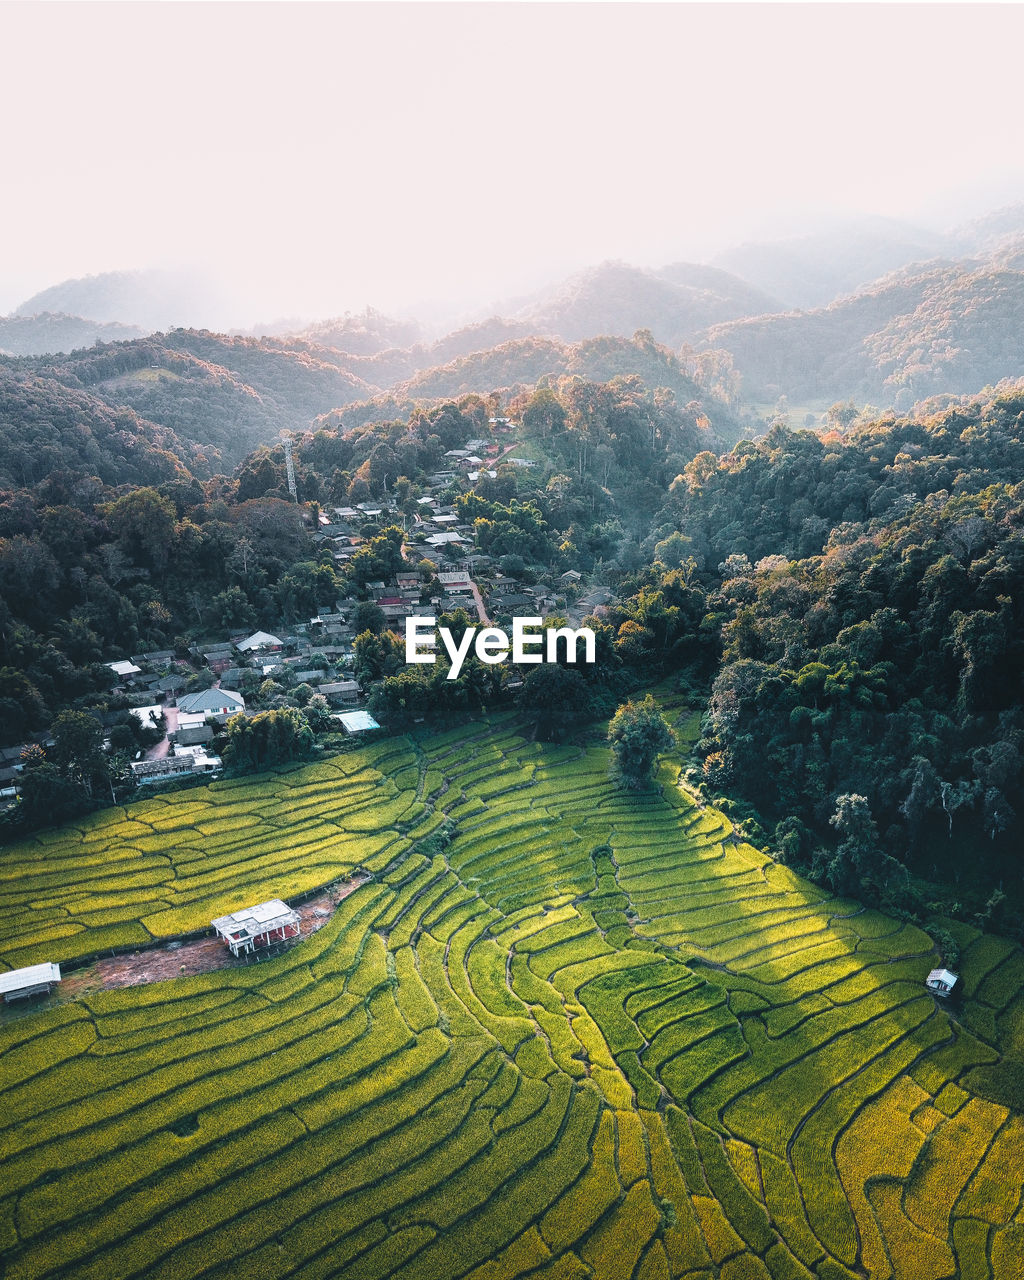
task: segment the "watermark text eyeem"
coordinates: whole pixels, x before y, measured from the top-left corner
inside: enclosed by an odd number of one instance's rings
[[[488,664],[495,664],[509,659],[516,664],[553,663],[558,661],[558,646],[560,639],[565,645],[565,661],[570,664],[577,663],[579,644],[583,643],[583,662],[596,662],[596,641],[592,628],[542,627],[542,617],[517,617],[513,619],[511,639],[505,630],[495,627],[468,627],[457,642],[448,627],[438,627],[436,617],[408,617],[405,626],[405,663],[432,664],[436,662],[436,648],[438,635],[450,659],[451,666],[446,678],[456,680],[472,647],[478,660]]]

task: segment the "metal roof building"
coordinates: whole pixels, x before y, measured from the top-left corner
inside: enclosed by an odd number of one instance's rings
[[[245,706],[245,700],[238,692],[221,688],[212,688],[179,697],[176,702],[179,712],[187,715],[200,714],[228,714],[243,711]]]
[[[341,724],[345,732],[351,735],[356,733],[379,729],[381,725],[367,712],[363,710],[339,714],[336,718]]]
[[[0,974],[0,992],[6,1002],[42,993],[49,993],[52,984],[61,981],[61,972],[58,964],[46,962]]]
[[[258,631],[238,642],[236,647],[241,652],[249,652],[264,648],[277,649],[281,648],[283,643],[281,639],[263,631]]]
[[[299,937],[301,916],[278,898],[212,920],[212,926],[229,947],[234,955],[249,954],[257,948]]]
[[[929,990],[938,995],[947,996],[952,991],[959,979],[959,975],[945,968],[931,970],[926,980],[926,985]]]

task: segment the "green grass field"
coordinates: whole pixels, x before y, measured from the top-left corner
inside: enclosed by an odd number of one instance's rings
[[[361,868],[373,873],[303,945],[259,964],[4,1014],[0,1023],[0,1240],[4,1280],[190,1280],[194,1277],[537,1280],[791,1280],[1019,1279],[1024,1273],[1024,1119],[971,1091],[969,1077],[998,1058],[988,1043],[954,1024],[922,989],[935,955],[924,933],[825,894],[736,838],[721,813],[697,807],[676,785],[677,763],[666,761],[651,792],[625,795],[608,784],[605,748],[545,748],[518,737],[514,722],[502,717],[418,742],[397,738],[323,763],[139,802],[0,852],[3,964],[63,961],[200,928],[218,913],[276,895],[289,897]],[[1021,952],[993,938],[966,936],[963,969],[976,1008],[994,1026],[1021,1027]],[[448,847],[424,842],[448,814],[458,826]]]

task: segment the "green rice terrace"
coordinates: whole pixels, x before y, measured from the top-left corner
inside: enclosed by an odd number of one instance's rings
[[[676,784],[679,762],[663,763],[657,790],[625,794],[607,782],[608,750],[546,747],[524,740],[515,721],[498,717],[418,742],[398,737],[313,765],[143,800],[0,852],[4,964],[13,967],[147,945],[205,927],[214,916],[276,896],[288,899],[362,870],[370,876],[307,941],[261,963],[5,1012],[0,1017],[0,1242],[5,1280],[190,1280],[194,1277],[513,1280],[668,1280],[1020,1279],[1024,1274],[1024,1117],[1000,1099],[999,1074],[1024,1043],[1024,954],[1010,943],[959,927],[967,1000],[954,1018],[922,986],[937,957],[925,933],[812,887],[738,838],[720,812],[697,806]]]

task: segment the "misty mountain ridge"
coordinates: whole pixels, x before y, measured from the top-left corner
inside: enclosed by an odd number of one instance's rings
[[[116,342],[144,336],[144,329],[115,322],[101,322],[72,315],[44,312],[39,314],[0,316],[0,354],[12,356],[28,356],[73,350],[100,342]]]
[[[659,340],[677,347],[714,323],[781,309],[778,301],[725,271],[697,264],[676,263],[653,272],[621,262],[610,261],[576,274],[520,310],[513,318],[529,325],[536,331],[573,342],[603,334],[626,337],[641,329],[650,329]]]
[[[782,300],[779,310],[806,310],[823,307],[840,296],[855,293],[893,270],[955,251],[951,237],[886,219],[872,219],[865,222],[845,223],[821,232],[786,239],[742,244],[717,256],[713,263],[740,277],[748,284]]]
[[[994,210],[962,224],[951,233],[954,239],[969,253],[996,252],[1010,242],[1024,237],[1024,202],[1018,202]]]
[[[230,308],[212,282],[197,272],[153,268],[105,272],[66,280],[38,292],[15,308],[13,315],[27,317],[50,312],[107,323],[116,322],[149,332],[193,324],[200,319],[208,325],[217,324],[227,328],[230,323]]]
[[[917,399],[941,393],[970,394],[1003,379],[1024,375],[1024,241],[990,258],[960,260],[939,259],[898,269],[856,293],[815,310],[751,318],[714,326],[702,337],[703,348],[727,350],[742,378],[742,395],[751,400],[770,400],[782,395],[795,400],[863,399],[905,410]]]
[[[847,284],[873,262],[924,251],[815,309],[787,310],[785,301],[722,267],[678,262],[653,270],[610,261],[576,274],[523,301],[514,313],[479,319],[430,342],[416,320],[392,317],[370,308],[260,336],[167,326],[145,337],[114,322],[67,315],[20,313],[48,297],[110,310],[149,297],[151,317],[173,302],[166,272],[122,272],[70,281],[39,294],[0,324],[0,347],[17,355],[46,346],[72,348],[71,354],[39,357],[24,365],[220,453],[228,463],[285,429],[302,430],[325,414],[351,406],[401,405],[534,385],[542,378],[575,374],[596,381],[632,374],[686,399],[695,395],[687,371],[714,352],[728,353],[736,373],[724,377],[748,401],[827,401],[852,398],[900,408],[935,393],[971,394],[992,383],[1024,374],[1024,204],[999,210],[940,236],[884,221],[867,225],[839,251],[836,231],[757,247],[761,264],[790,262],[789,293],[800,281],[821,284],[823,270]],[[699,353],[680,362],[675,354],[684,344]]]

